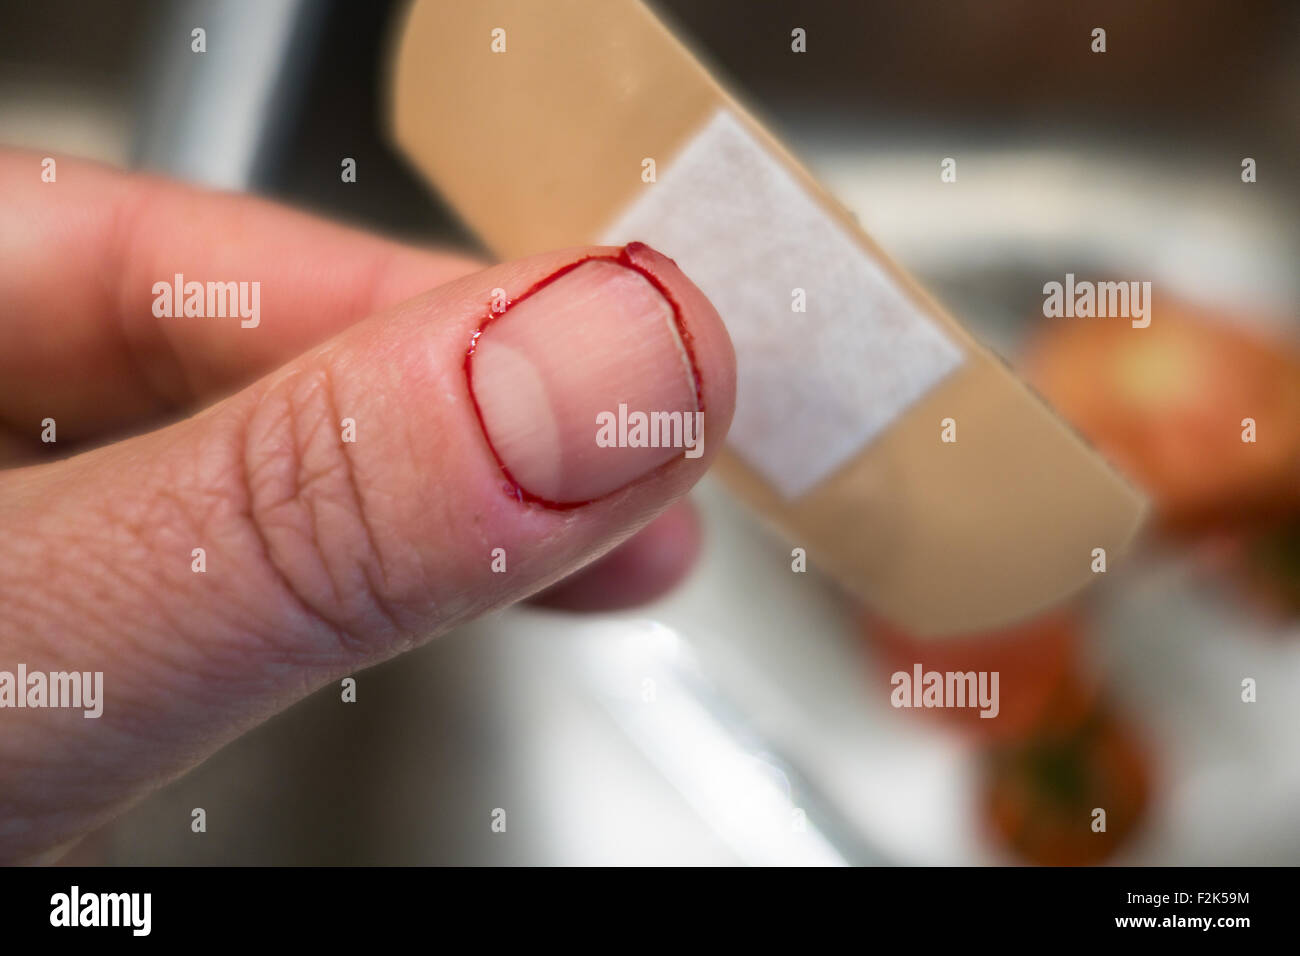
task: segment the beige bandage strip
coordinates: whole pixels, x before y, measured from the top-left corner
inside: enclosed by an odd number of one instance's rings
[[[1092,581],[1093,548],[1104,548],[1111,563],[1126,549],[1141,523],[1143,500],[882,252],[776,140],[735,101],[646,7],[634,0],[423,0],[414,4],[399,39],[393,79],[394,133],[409,158],[498,254],[507,258],[592,242],[645,241],[676,259],[719,308],[738,350],[737,416],[720,470],[733,488],[820,566],[894,622],[924,636],[966,632],[1003,625],[1053,605]],[[955,422],[956,442],[941,441],[943,420]],[[643,181],[647,158],[655,161],[655,181]]]

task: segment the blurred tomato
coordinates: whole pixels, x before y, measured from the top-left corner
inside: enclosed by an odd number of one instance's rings
[[[1137,484],[1152,495],[1160,522],[1168,529],[1184,529],[1300,510],[1300,353],[1293,342],[1274,341],[1157,295],[1151,326],[1137,330],[1124,320],[1089,318],[1037,320],[1042,331],[1028,346],[1026,376],[1052,406]],[[1254,419],[1256,442],[1243,442],[1243,419]]]
[[[995,839],[1025,862],[1037,865],[1090,865],[1109,859],[1135,832],[1145,817],[1149,802],[1151,781],[1147,757],[1131,729],[1100,706],[1083,722],[1071,730],[1045,730],[1025,741],[990,748],[984,755],[984,786],[981,805],[984,819]],[[1097,809],[1104,810],[1105,832],[1094,830]]]
[[[939,721],[985,740],[1006,740],[1022,737],[1041,726],[1073,727],[1087,714],[1096,691],[1096,682],[1081,667],[1080,613],[1069,607],[1001,630],[940,638],[920,638],[874,615],[865,616],[862,629],[887,682],[899,670],[911,676],[918,663],[924,672],[998,672],[999,713],[995,718],[980,718],[978,707],[900,709],[898,713]],[[892,683],[881,692],[891,693]]]

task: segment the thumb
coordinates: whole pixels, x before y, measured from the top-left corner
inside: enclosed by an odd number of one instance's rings
[[[735,383],[732,348],[715,310],[669,259],[637,244],[542,255],[470,275],[360,323],[233,397],[171,427],[62,461],[0,475],[0,618],[0,668],[24,662],[27,671],[103,672],[101,717],[86,720],[81,709],[9,710],[0,753],[0,858],[31,856],[80,834],[259,721],[325,683],[400,652],[479,613],[519,600],[565,576],[628,537],[688,490],[706,470],[730,425]]]

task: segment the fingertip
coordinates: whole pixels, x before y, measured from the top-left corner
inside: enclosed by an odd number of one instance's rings
[[[688,463],[671,469],[698,478],[725,437],[733,413],[735,386],[734,352],[720,317],[706,297],[667,257],[640,243],[633,243],[611,255],[604,252],[575,257],[510,299],[503,297],[472,335],[464,370],[482,430],[503,471],[525,500],[563,508],[580,506],[627,487],[684,456]]]
[[[702,544],[702,530],[698,512],[690,501],[684,500],[672,506],[633,537],[601,558],[531,599],[531,604],[554,610],[578,612],[610,612],[640,606],[665,596],[683,582],[698,560]]]

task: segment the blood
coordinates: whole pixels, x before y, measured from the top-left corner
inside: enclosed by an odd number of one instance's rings
[[[613,255],[589,255],[569,263],[538,281],[517,297],[508,301],[499,312],[489,307],[488,313],[471,335],[464,363],[465,374],[470,398],[479,421],[481,431],[505,480],[503,490],[507,496],[520,502],[562,511],[576,509],[600,499],[593,499],[574,502],[555,502],[528,492],[514,477],[492,443],[472,383],[473,358],[481,336],[492,323],[502,318],[515,306],[585,263],[592,261],[612,261],[639,274],[654,287],[669,304],[672,309],[675,327],[687,357],[695,386],[697,411],[704,411],[702,381],[696,356],[693,336],[685,324],[680,304],[651,268],[655,258],[669,259],[643,242],[630,242]]]

